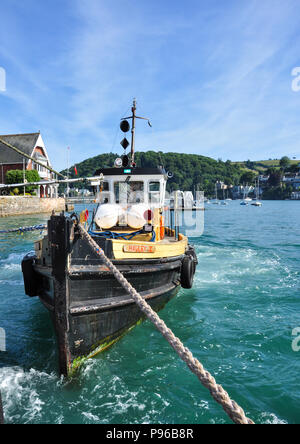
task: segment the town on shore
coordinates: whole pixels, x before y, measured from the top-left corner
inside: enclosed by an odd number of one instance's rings
[[[160,151],[149,151],[145,152],[137,152],[135,159],[137,166],[147,167],[155,165],[161,165],[169,172],[168,191],[190,191],[195,195],[197,191],[202,191],[207,198],[229,199],[242,199],[246,197],[257,197],[263,200],[300,200],[300,160],[290,158],[286,156],[275,160],[237,162],[217,160],[200,155],[180,153],[164,153]],[[55,174],[49,170],[52,166],[49,156],[50,148],[47,150],[41,134],[37,132],[26,134],[2,135],[0,139],[14,146],[31,158],[27,158],[10,149],[0,141],[0,184],[13,184],[43,182],[37,186],[17,186],[13,188],[1,188],[1,194],[13,196],[23,195],[47,198],[62,196],[84,196],[92,194],[93,190],[84,183],[70,185],[66,190],[66,185],[52,184],[56,178]],[[107,153],[98,155],[71,166],[60,172],[69,178],[84,177],[92,177],[97,169],[112,166],[119,155],[115,153]]]

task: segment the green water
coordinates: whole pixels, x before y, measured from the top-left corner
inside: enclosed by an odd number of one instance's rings
[[[165,322],[241,406],[256,423],[300,423],[300,353],[292,350],[293,329],[300,326],[299,298],[300,294],[300,202],[274,202],[268,201],[261,208],[240,206],[238,202],[232,202],[226,207],[210,205],[205,213],[205,231],[203,236],[191,239],[196,247],[199,263],[193,290],[184,290],[160,313]],[[48,314],[37,298],[29,299],[24,293],[20,263],[24,254],[32,249],[32,242],[39,235],[30,233],[23,235],[0,235],[0,326],[5,329],[7,338],[6,352],[0,352],[0,388],[2,395],[7,423],[88,423],[119,424],[163,423],[176,424],[231,423],[225,413],[148,321],[137,327],[110,349],[92,360],[88,361],[75,381],[68,383],[58,376],[56,350],[53,330]],[[35,216],[18,219],[0,219],[0,229],[44,222],[47,218]]]

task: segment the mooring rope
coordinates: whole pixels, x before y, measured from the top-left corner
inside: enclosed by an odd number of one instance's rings
[[[15,233],[22,233],[29,232],[37,230],[43,231],[43,230],[47,229],[47,225],[41,225],[41,224],[39,225],[32,226],[26,227],[20,227],[15,229],[1,230],[0,229],[0,234]]]
[[[115,277],[127,292],[133,299],[140,309],[161,333],[180,357],[187,365],[194,374],[198,377],[200,381],[210,392],[215,401],[221,405],[224,410],[234,423],[239,424],[255,424],[252,420],[246,417],[244,410],[233,400],[232,401],[227,392],[221,386],[217,384],[214,378],[192,354],[189,349],[184,346],[181,342],[159,317],[155,311],[150,306],[132,286],[105,254],[103,250],[99,246],[92,238],[80,223],[78,227],[81,235],[89,244],[92,248],[103,260],[105,264],[111,271]]]

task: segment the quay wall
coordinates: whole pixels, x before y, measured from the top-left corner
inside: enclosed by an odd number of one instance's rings
[[[29,214],[50,213],[54,210],[56,212],[60,212],[65,210],[65,198],[47,198],[15,196],[0,196],[0,218],[3,217],[15,216]]]

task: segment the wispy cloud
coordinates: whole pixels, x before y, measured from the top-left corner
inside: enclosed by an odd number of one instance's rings
[[[110,150],[118,150],[119,139],[115,137],[119,120],[129,109],[133,97],[137,98],[140,113],[144,113],[153,121],[153,131],[140,123],[137,138],[137,149],[160,149],[166,151],[190,152],[233,160],[278,157],[285,154],[300,156],[298,145],[300,130],[298,122],[300,95],[291,90],[291,69],[300,65],[300,43],[298,2],[293,0],[238,1],[230,0],[224,3],[218,1],[190,0],[186,5],[178,0],[134,2],[127,0],[79,0],[42,4],[34,0],[19,2],[3,0],[3,25],[0,30],[0,38],[4,43],[0,50],[0,66],[7,65],[9,89],[0,98],[0,108],[4,117],[1,132],[12,131],[41,130],[56,168],[64,168],[66,160],[65,148],[70,144],[74,163]]]

